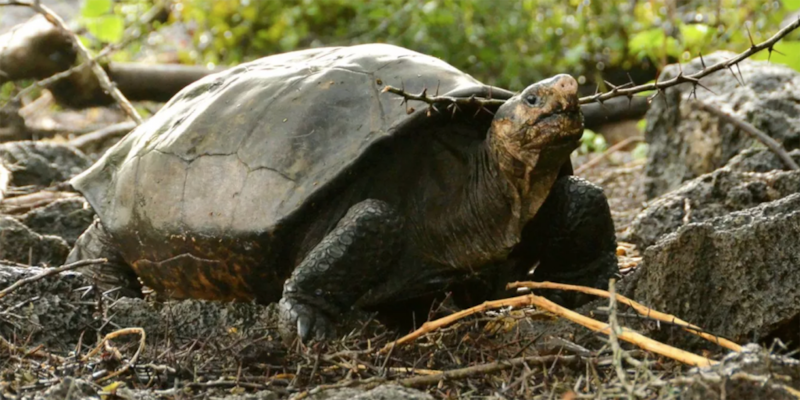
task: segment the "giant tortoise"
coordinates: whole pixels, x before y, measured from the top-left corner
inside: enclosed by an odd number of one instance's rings
[[[582,134],[583,120],[578,103],[576,80],[564,74],[533,84],[518,94],[485,85],[439,59],[394,46],[377,44],[307,50],[266,57],[207,77],[185,88],[145,123],[131,132],[71,184],[82,192],[100,218],[80,238],[70,255],[70,260],[105,257],[109,262],[89,268],[103,287],[120,287],[123,294],[140,295],[141,282],[163,295],[178,298],[279,302],[281,325],[305,338],[328,336],[334,319],[352,307],[396,313],[447,291],[465,303],[496,295],[504,282],[522,278],[535,266],[534,278],[603,287],[616,269],[614,229],[606,199],[600,189],[572,175],[570,156]],[[397,95],[381,91],[387,83],[416,93],[424,88],[458,98],[491,97],[508,100],[498,107],[436,105],[413,112]]]

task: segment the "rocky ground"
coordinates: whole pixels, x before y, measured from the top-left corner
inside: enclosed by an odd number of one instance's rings
[[[800,364],[793,356],[800,338],[800,172],[788,170],[778,157],[725,120],[705,113],[694,102],[707,100],[777,139],[797,162],[800,156],[800,74],[766,63],[743,63],[744,85],[728,74],[716,74],[702,82],[715,93],[700,91],[693,98],[690,86],[671,88],[651,106],[644,135],[650,150],[647,159],[635,159],[629,148],[609,155],[605,161],[580,174],[606,189],[620,240],[620,292],[644,304],[696,324],[708,332],[746,345],[741,353],[730,352],[671,325],[636,316],[621,303],[618,311],[602,298],[577,310],[605,322],[609,316],[657,340],[720,362],[710,368],[692,368],[623,343],[621,353],[606,337],[533,308],[489,310],[425,335],[408,345],[379,350],[403,333],[386,328],[367,314],[343,322],[345,335],[332,342],[284,345],[275,329],[275,309],[270,305],[165,300],[152,293],[143,299],[118,299],[97,289],[91,280],[71,270],[13,287],[62,264],[73,243],[95,216],[83,199],[64,182],[90,165],[104,147],[95,147],[85,153],[58,137],[43,142],[0,142],[0,398],[90,398],[115,399],[185,398],[272,399],[284,398],[385,399],[414,398],[618,398],[800,398]],[[446,303],[432,314],[439,316],[453,311]],[[580,164],[597,155],[591,154],[576,161]],[[683,70],[699,67],[695,61]]]

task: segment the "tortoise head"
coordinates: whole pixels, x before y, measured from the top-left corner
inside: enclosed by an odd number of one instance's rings
[[[489,134],[489,140],[496,153],[501,156],[501,167],[517,170],[521,167],[530,171],[543,161],[541,156],[548,155],[548,159],[563,164],[571,152],[577,147],[583,131],[583,117],[580,111],[577,93],[578,85],[575,79],[568,75],[561,74],[534,84],[510,99],[499,108],[494,117]]]

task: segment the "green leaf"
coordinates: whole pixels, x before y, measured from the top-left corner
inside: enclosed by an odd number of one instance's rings
[[[124,31],[124,21],[123,17],[112,15],[108,15],[95,18],[91,18],[85,19],[86,26],[88,31],[99,40],[106,43],[117,43],[122,39]]]
[[[81,11],[81,15],[88,18],[97,17],[107,14],[111,10],[112,4],[112,0],[86,0],[83,7]]]
[[[795,70],[800,72],[800,41],[791,41],[785,40],[779,42],[774,46],[775,50],[779,51],[784,54],[778,54],[777,52],[773,52],[771,56],[765,51],[760,52],[753,56],[754,59],[761,60],[767,60],[769,56],[770,62],[778,63],[786,65]]]
[[[634,149],[631,154],[634,159],[637,160],[645,159],[647,156],[648,148],[648,144],[643,142],[640,142]]]
[[[783,6],[787,11],[794,11],[800,9],[800,0],[782,0]]]

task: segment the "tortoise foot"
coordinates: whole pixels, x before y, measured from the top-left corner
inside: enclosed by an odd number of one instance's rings
[[[289,342],[297,335],[301,340],[305,342],[312,339],[317,340],[323,340],[332,338],[335,332],[334,327],[329,317],[321,309],[294,299],[283,297],[279,303],[279,331],[284,342]]]

